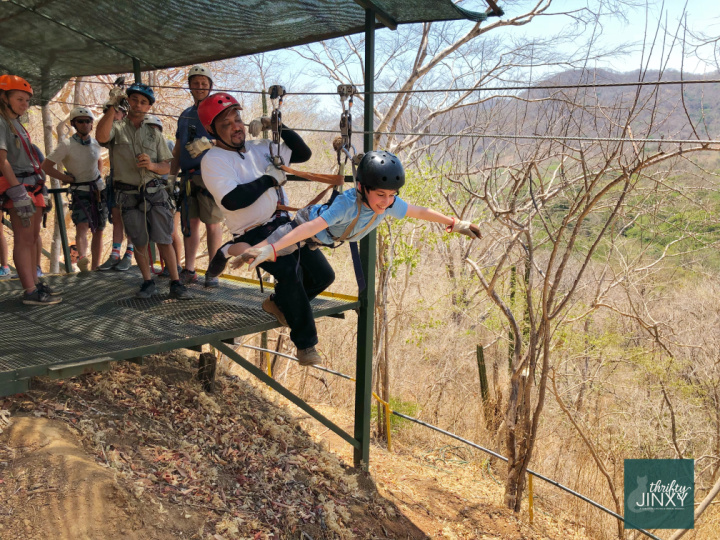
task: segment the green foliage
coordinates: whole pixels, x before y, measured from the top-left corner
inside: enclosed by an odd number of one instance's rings
[[[394,398],[390,397],[389,403],[391,411],[396,411],[405,415],[413,417],[417,416],[419,409],[419,404],[411,401],[404,401],[399,398]],[[395,415],[391,413],[390,418],[390,425],[391,433],[398,433],[401,429],[410,426],[411,422]],[[377,422],[377,407],[373,407],[371,410],[371,422]]]

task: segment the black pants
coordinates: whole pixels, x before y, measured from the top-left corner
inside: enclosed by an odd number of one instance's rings
[[[306,246],[288,255],[279,257],[275,262],[263,262],[260,267],[275,277],[276,281],[274,300],[285,316],[290,328],[290,338],[299,350],[316,345],[318,341],[315,323],[309,302],[332,284],[335,278],[334,271],[321,251],[311,249]],[[240,237],[235,238],[236,242],[241,241],[254,245],[265,239],[281,224],[289,222],[289,218],[283,216],[266,225],[252,229]]]

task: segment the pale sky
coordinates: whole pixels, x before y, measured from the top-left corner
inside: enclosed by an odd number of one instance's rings
[[[615,44],[625,44],[636,43],[635,52],[629,55],[598,63],[596,67],[606,67],[618,71],[630,71],[640,67],[642,45],[647,23],[648,43],[651,43],[659,20],[674,34],[678,31],[678,24],[683,18],[683,9],[687,14],[687,26],[689,30],[720,38],[720,0],[674,0],[668,0],[664,2],[657,0],[632,0],[638,7],[624,9],[625,21],[610,16],[602,17],[602,31],[600,35],[600,43],[609,47]],[[700,73],[717,69],[717,65],[710,65],[699,60],[696,55],[688,50],[684,62],[685,71]],[[560,0],[553,3],[553,11],[563,11],[581,8],[590,2],[582,0]],[[681,47],[678,42],[673,48],[668,64],[669,68],[680,69],[683,61]],[[530,35],[544,31],[544,25],[535,25],[534,21],[520,30]],[[659,51],[662,43],[658,42],[650,63],[650,67],[659,67]],[[711,47],[707,46],[703,52],[707,58],[711,58]],[[485,3],[480,0],[473,0],[472,4],[477,7]],[[535,2],[521,2],[525,6]]]
[[[596,47],[609,48],[621,44],[633,44],[633,51],[623,56],[606,59],[589,64],[588,68],[607,68],[622,72],[637,70],[641,65],[641,47],[647,23],[648,43],[652,40],[658,21],[667,21],[667,27],[672,33],[676,33],[685,5],[685,0],[666,0],[665,5],[659,0],[602,0],[606,5],[622,5],[622,17],[602,16],[600,20],[602,29]],[[720,38],[720,0],[687,0],[687,26],[693,31]],[[288,71],[297,75],[296,83],[318,92],[335,92],[335,84],[323,77],[317,78],[306,62],[290,51],[279,53],[288,59]],[[498,32],[505,32],[510,39],[521,36],[534,37],[547,37],[569,22],[569,18],[553,17],[538,17],[525,26],[503,28]],[[542,0],[497,0],[506,11],[505,18],[523,13]],[[700,62],[696,54],[688,52],[685,58],[684,71],[695,73],[712,72],[718,69],[717,63]],[[556,0],[552,4],[551,12],[566,12],[580,9],[588,5],[595,7],[601,0]],[[680,70],[683,56],[679,44],[675,44],[667,67]],[[487,5],[484,0],[467,0],[460,5],[474,11],[485,11]],[[660,41],[648,65],[652,70],[660,68]],[[572,52],[569,45],[557,47],[561,55],[566,48],[568,56],[573,52],[584,54],[583,44],[576,42]],[[320,97],[321,102],[331,110],[339,108],[336,96]],[[712,60],[713,46],[707,46],[703,52],[705,58]],[[471,27],[473,23],[468,21],[457,23]],[[535,71],[533,79],[543,74]],[[384,29],[378,32],[386,33],[391,31]],[[626,5],[631,4],[637,6],[631,8]]]

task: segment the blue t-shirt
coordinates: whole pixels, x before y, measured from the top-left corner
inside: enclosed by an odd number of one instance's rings
[[[341,237],[347,228],[355,218],[357,214],[357,197],[358,193],[356,189],[351,189],[337,196],[329,208],[322,204],[313,205],[309,209],[309,218],[314,219],[321,216],[328,224],[328,229],[323,230],[315,235],[320,242],[331,245],[334,241],[331,235],[337,238]],[[353,238],[353,236],[364,229],[376,213],[362,203],[361,207],[360,216],[349,236],[354,242],[367,235],[381,224],[383,219],[388,216],[398,219],[404,218],[408,209],[408,204],[396,195],[394,204],[378,217],[373,224],[361,237]]]
[[[198,116],[197,106],[193,105],[185,110],[180,116],[178,120],[178,125],[176,133],[177,144],[179,144],[181,149],[179,159],[180,171],[188,171],[192,169],[200,169],[201,160],[205,153],[205,151],[196,158],[192,158],[184,146],[189,142],[189,131],[193,125],[196,133],[192,139],[204,137],[211,138],[201,123]]]

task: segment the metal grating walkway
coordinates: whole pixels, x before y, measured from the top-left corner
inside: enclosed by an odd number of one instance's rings
[[[182,301],[169,298],[169,280],[155,278],[160,295],[146,301],[133,298],[143,278],[134,266],[130,271],[61,275],[48,277],[48,283],[54,288],[63,290],[63,302],[55,306],[41,307],[23,305],[19,299],[21,292],[18,280],[0,280],[0,312],[2,319],[0,326],[0,397],[3,385],[33,376],[46,374],[50,366],[107,357],[113,360],[121,360],[180,348],[198,346],[213,340],[228,339],[278,327],[276,320],[261,309],[261,302],[269,293],[268,288],[262,294],[257,283],[245,283],[221,278],[220,289],[206,289],[201,285],[189,286],[196,298]],[[323,295],[312,302],[316,317],[338,314],[358,307],[358,303],[347,298]]]

